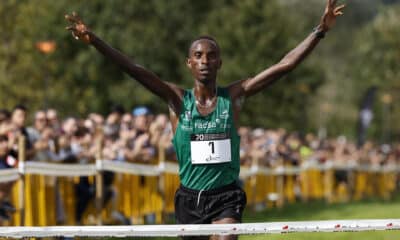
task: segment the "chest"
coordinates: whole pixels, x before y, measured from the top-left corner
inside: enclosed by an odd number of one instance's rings
[[[232,127],[232,117],[229,110],[224,108],[219,107],[219,108],[214,109],[214,111],[205,116],[197,111],[197,109],[189,108],[185,109],[185,110],[181,115],[179,119],[180,123],[180,130],[188,134],[201,133],[213,133],[230,132]]]

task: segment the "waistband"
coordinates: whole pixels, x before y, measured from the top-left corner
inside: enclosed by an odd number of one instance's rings
[[[235,190],[239,188],[239,186],[236,181],[233,182],[229,184],[214,189],[206,190],[197,190],[188,188],[180,184],[180,190],[184,192],[185,193],[197,195],[201,192],[202,195],[213,195],[225,192],[231,190]]]

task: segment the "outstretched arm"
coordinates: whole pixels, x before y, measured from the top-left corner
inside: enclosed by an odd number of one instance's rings
[[[159,77],[152,72],[135,63],[125,55],[110,46],[94,34],[83,22],[75,12],[70,15],[65,15],[65,17],[72,25],[67,28],[76,40],[80,40],[95,47],[98,51],[121,67],[124,71],[135,79],[154,94],[160,97],[167,102],[172,109],[179,112],[180,108],[182,94],[183,90],[175,85],[161,80]]]
[[[341,5],[336,7],[337,0],[327,0],[327,4],[320,23],[314,31],[302,42],[281,59],[281,61],[258,74],[254,77],[236,82],[229,86],[231,97],[235,99],[245,96],[250,96],[260,91],[275,81],[295,68],[312,51],[324,35],[335,23],[337,16],[342,15],[342,11],[345,6]]]

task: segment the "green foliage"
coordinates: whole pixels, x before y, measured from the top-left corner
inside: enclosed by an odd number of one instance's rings
[[[2,70],[0,78],[3,87],[2,101],[7,108],[18,102],[26,102],[32,109],[43,108],[46,95],[51,106],[63,109],[64,114],[85,113],[92,111],[106,112],[112,103],[122,103],[127,109],[137,104],[151,105],[157,110],[166,110],[157,103],[157,99],[124,74],[108,60],[102,57],[94,50],[79,42],[75,42],[64,28],[67,24],[63,18],[64,14],[75,10],[96,33],[111,45],[135,59],[140,64],[152,70],[163,79],[174,82],[188,88],[192,86],[192,80],[184,63],[190,40],[200,34],[208,34],[215,35],[223,49],[224,66],[221,75],[221,85],[253,75],[276,62],[286,51],[295,46],[291,34],[302,31],[294,26],[293,22],[284,15],[282,7],[275,1],[242,1],[238,2],[226,1],[215,2],[210,1],[192,2],[182,0],[172,1],[149,1],[145,3],[137,0],[127,3],[123,1],[92,1],[84,3],[77,1],[7,1],[2,7],[2,16],[6,17],[9,13],[13,13],[3,25],[13,29],[12,37],[2,37],[3,45],[7,43],[13,46],[1,50],[1,55],[6,55],[1,62]],[[284,81],[290,84],[279,84],[273,92],[254,99],[249,105],[258,102],[266,103],[278,110],[246,108],[245,113],[252,118],[244,117],[244,122],[248,124],[256,116],[255,124],[272,126],[275,121],[264,121],[264,112],[271,116],[267,119],[278,119],[285,116],[287,111],[296,115],[295,109],[304,104],[302,94],[290,95],[290,88],[296,88],[297,83],[291,79],[300,79],[300,73],[306,68]],[[55,53],[46,55],[40,54],[35,47],[35,43],[44,40],[53,40],[58,44]],[[315,72],[309,71],[311,73],[304,82],[314,83],[313,76]],[[291,116],[283,125],[291,126]]]
[[[397,103],[399,99],[400,87],[400,72],[399,68],[400,58],[399,42],[400,36],[400,4],[387,8],[383,8],[373,21],[362,29],[356,40],[357,42],[357,47],[352,59],[357,59],[355,68],[351,69],[354,77],[361,80],[357,82],[357,88],[361,90],[358,95],[362,94],[369,86],[377,86],[379,90],[375,104],[375,117],[372,128],[371,135],[384,141],[389,140],[386,132],[400,133],[400,127],[395,124],[390,124],[400,121],[400,109]],[[385,103],[385,96],[391,95],[390,101]]]
[[[225,0],[188,1],[184,0],[164,1],[151,0],[143,2],[139,0],[123,1],[67,1],[33,0],[27,1],[3,0],[0,6],[0,101],[2,107],[9,108],[20,102],[27,104],[30,109],[38,109],[47,105],[61,110],[64,115],[79,115],[94,111],[106,113],[112,104],[122,104],[128,110],[135,105],[144,104],[151,106],[155,111],[166,111],[166,104],[159,104],[158,98],[150,94],[112,63],[100,55],[95,49],[73,39],[65,29],[67,25],[63,14],[76,11],[93,31],[112,46],[120,50],[140,64],[153,71],[163,79],[188,88],[192,87],[193,80],[184,63],[191,40],[199,35],[206,34],[215,36],[222,48],[223,65],[218,80],[220,85],[226,85],[234,81],[253,76],[278,61],[291,49],[304,39],[318,23],[326,1],[312,0],[305,2],[301,0],[277,1],[248,0],[238,1]],[[353,135],[361,93],[373,83],[384,89],[397,88],[399,54],[398,50],[399,28],[398,1],[348,0],[344,16],[340,18],[336,26],[327,36],[306,61],[291,73],[260,94],[247,100],[241,116],[241,124],[264,127],[283,127],[293,130],[315,130],[320,127],[327,127],[329,133]],[[45,55],[36,50],[36,43],[45,40],[53,40],[58,46],[53,53]],[[381,131],[378,124],[375,128],[377,132]]]
[[[215,7],[210,13],[201,31],[216,37],[221,45],[222,52],[223,66],[219,76],[219,83],[226,85],[235,81],[251,77],[277,62],[291,49],[296,46],[293,42],[300,42],[306,35],[295,37],[303,34],[303,29],[294,22],[294,18],[288,18],[285,13],[285,8],[276,1],[269,1],[255,0],[253,1],[236,1],[231,4],[225,4],[220,7]],[[308,103],[309,98],[322,82],[323,77],[316,71],[312,71],[310,65],[302,65],[287,77],[261,93],[247,100],[242,114],[241,123],[263,127],[283,127],[291,129],[304,129],[307,116],[298,110],[304,108]]]

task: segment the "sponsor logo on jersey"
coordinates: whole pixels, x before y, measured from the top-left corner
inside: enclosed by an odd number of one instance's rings
[[[195,128],[199,129],[203,129],[216,128],[217,126],[218,125],[214,122],[203,122],[205,123],[199,122],[195,122]]]
[[[191,112],[189,111],[185,111],[183,119],[185,121],[191,121],[192,117]]]
[[[227,109],[226,109],[222,111],[219,117],[222,119],[228,119],[229,117],[229,113]]]

